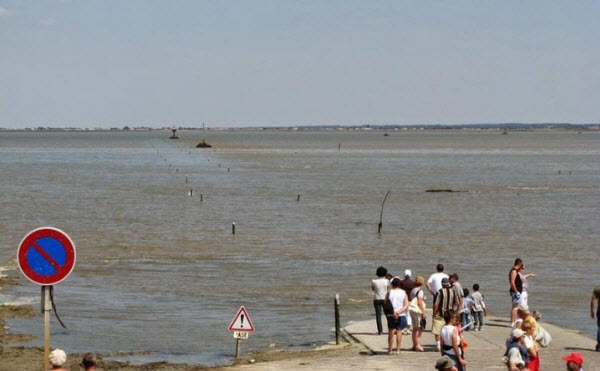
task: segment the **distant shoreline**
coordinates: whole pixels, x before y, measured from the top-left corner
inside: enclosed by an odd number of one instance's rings
[[[475,124],[453,125],[356,125],[352,126],[334,125],[263,127],[213,127],[204,129],[195,127],[178,127],[177,130],[181,132],[356,132],[360,133],[377,132],[480,132],[582,132],[600,132],[600,123],[583,124],[553,123],[541,124],[507,123],[501,124]],[[173,128],[167,127],[154,128],[146,127],[130,127],[126,126],[119,128],[87,128],[65,127],[45,127],[10,129],[6,128],[0,128],[0,132],[36,133],[63,132],[75,132],[79,133],[92,132],[141,132],[166,131],[170,132]]]

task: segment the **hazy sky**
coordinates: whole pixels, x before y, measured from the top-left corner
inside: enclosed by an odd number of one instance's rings
[[[349,1],[274,1],[24,0],[0,0],[0,127],[13,128],[32,126],[77,126],[81,127],[134,125],[223,126],[249,126],[386,123],[600,122],[600,1],[495,1],[485,0],[463,1]]]

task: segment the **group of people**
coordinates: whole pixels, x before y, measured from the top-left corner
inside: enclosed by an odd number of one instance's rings
[[[371,287],[374,292],[374,304],[376,315],[376,322],[378,334],[383,334],[383,327],[381,319],[382,311],[386,315],[388,331],[388,353],[391,354],[396,342],[396,354],[400,353],[403,334],[412,334],[412,350],[420,352],[424,351],[421,339],[422,333],[426,326],[426,291],[432,296],[433,304],[432,332],[435,336],[437,350],[446,355],[456,363],[458,370],[463,370],[466,363],[463,350],[460,344],[464,342],[463,331],[473,330],[480,331],[484,328],[483,317],[488,315],[483,296],[479,290],[479,284],[474,284],[472,294],[461,286],[458,274],[446,275],[443,264],[438,264],[436,273],[432,274],[426,282],[423,276],[418,276],[413,280],[411,270],[405,270],[403,277],[393,276],[383,267],[379,267],[376,272],[377,278],[372,280]]]
[[[371,288],[374,292],[374,303],[378,335],[383,333],[381,314],[385,313],[388,331],[388,354],[392,354],[395,339],[396,353],[400,353],[403,334],[412,334],[413,351],[423,351],[421,336],[426,324],[426,291],[432,296],[432,333],[435,337],[436,347],[442,356],[435,365],[437,370],[465,371],[466,367],[464,331],[483,331],[487,309],[478,283],[473,284],[471,292],[461,286],[458,274],[445,274],[443,264],[438,264],[435,271],[426,282],[421,275],[412,280],[412,272],[407,269],[402,277],[392,275],[383,267],[379,267],[376,272],[377,278],[372,280]],[[538,323],[541,313],[529,310],[528,301],[528,279],[535,277],[534,273],[525,273],[525,266],[521,259],[516,259],[509,273],[509,290],[511,301],[511,331],[506,343],[507,347],[503,359],[509,371],[540,371],[539,347],[546,347],[551,340],[550,334]],[[573,353],[563,358],[567,363],[567,370],[579,371],[584,360],[579,353]],[[600,285],[594,291],[590,305],[592,318],[597,315],[600,304]],[[595,350],[600,351],[600,319],[598,319],[598,344]],[[594,307],[597,302],[598,308],[594,315]]]
[[[63,368],[66,363],[67,359],[66,352],[60,349],[56,349],[51,351],[49,355],[49,360],[51,367],[52,371],[67,371]],[[98,361],[96,357],[93,353],[86,353],[83,357],[81,364],[85,371],[94,371],[98,365]]]

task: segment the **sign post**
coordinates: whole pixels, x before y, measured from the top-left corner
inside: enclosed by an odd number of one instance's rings
[[[59,229],[51,227],[42,227],[29,232],[23,239],[18,247],[17,256],[18,265],[23,274],[31,281],[42,286],[42,311],[44,315],[44,364],[45,370],[50,370],[49,358],[50,348],[50,315],[53,305],[50,291],[53,285],[62,281],[70,274],[74,267],[76,258],[75,245],[68,235]]]
[[[249,335],[249,332],[254,332],[255,329],[251,320],[244,306],[241,306],[231,322],[229,326],[228,331],[233,331],[233,336],[236,340],[236,359],[241,358],[241,339],[248,339]]]

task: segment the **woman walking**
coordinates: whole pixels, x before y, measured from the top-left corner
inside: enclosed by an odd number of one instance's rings
[[[400,279],[396,277],[391,282],[392,289],[388,293],[386,298],[391,304],[393,308],[392,314],[388,314],[386,315],[388,326],[388,354],[392,353],[394,338],[394,334],[396,338],[397,351],[395,352],[400,355],[402,339],[402,330],[407,328],[406,313],[409,303],[406,293],[401,287]]]
[[[413,349],[415,351],[423,352],[424,350],[422,346],[421,339],[422,333],[425,328],[426,323],[425,316],[425,308],[426,298],[423,291],[424,277],[419,275],[415,280],[415,286],[410,293],[410,298],[409,313],[412,321],[413,329],[412,333]]]
[[[444,320],[446,324],[442,327],[441,331],[442,355],[446,355],[455,361],[458,371],[465,371],[467,363],[464,357],[464,352],[460,345],[461,341],[459,332],[460,318],[459,313],[452,310],[450,310],[444,313]]]
[[[374,292],[374,298],[373,303],[375,310],[376,322],[378,334],[381,335],[383,330],[381,318],[383,306],[388,289],[389,281],[386,277],[387,273],[388,273],[387,269],[381,266],[382,267],[377,268],[376,274],[378,278],[372,280],[371,288]]]

